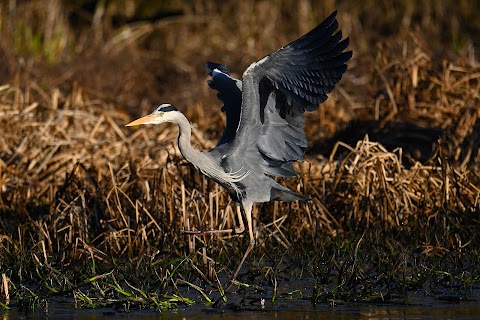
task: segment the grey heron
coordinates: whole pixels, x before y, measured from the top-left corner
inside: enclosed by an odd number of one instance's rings
[[[217,146],[208,152],[201,152],[191,147],[191,126],[188,120],[177,108],[170,104],[162,104],[150,114],[126,125],[129,126],[172,122],[179,127],[178,146],[182,155],[199,170],[226,189],[233,200],[240,205],[237,208],[239,227],[231,230],[220,230],[198,231],[198,233],[229,232],[240,233],[244,231],[242,212],[246,220],[250,241],[246,251],[232,278],[236,278],[245,260],[255,243],[252,225],[252,204],[275,200],[288,201],[310,201],[308,196],[298,194],[276,182],[273,177],[287,177],[297,175],[291,163],[304,159],[304,149],[308,146],[304,131],[304,111],[315,111],[341,79],[347,68],[346,62],[352,57],[352,51],[345,51],[349,43],[349,38],[342,39],[342,34],[337,21],[335,11],[315,28],[303,36],[249,66],[243,74],[243,80],[233,78],[225,65],[210,62],[205,66],[211,78],[208,82],[209,86],[218,92],[218,98],[223,101],[222,111],[226,113],[226,126]]]

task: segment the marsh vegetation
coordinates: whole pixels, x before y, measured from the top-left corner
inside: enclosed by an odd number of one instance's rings
[[[355,302],[408,302],[412,296],[427,296],[459,302],[469,298],[478,288],[480,269],[480,70],[479,59],[480,4],[475,0],[439,1],[224,1],[59,1],[12,1],[0,4],[0,237],[0,306],[28,310],[45,307],[50,300],[67,297],[84,307],[108,306],[121,310],[144,308],[168,309],[199,302],[236,310],[263,300],[273,304],[280,300],[305,299],[315,303]],[[306,161],[296,165],[299,177],[281,181],[291,189],[312,196],[311,203],[267,203],[254,208],[254,226],[257,244],[233,288],[225,293],[222,286],[235,269],[249,241],[244,235],[185,236],[180,231],[193,228],[222,229],[235,227],[235,209],[227,193],[182,159],[175,146],[177,129],[172,126],[127,129],[124,125],[164,102],[174,103],[192,121],[194,145],[203,151],[214,146],[226,123],[214,92],[208,88],[204,65],[208,60],[226,63],[238,78],[248,65],[308,31],[335,9],[339,10],[338,19],[354,53],[342,81],[318,111],[307,116],[306,132],[310,143]]]

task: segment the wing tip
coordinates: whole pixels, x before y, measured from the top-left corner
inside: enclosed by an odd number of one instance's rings
[[[229,69],[226,65],[214,62],[208,61],[205,65],[206,70],[208,74],[208,75],[212,76],[214,69],[217,69],[224,73],[228,75],[230,74],[230,70]]]

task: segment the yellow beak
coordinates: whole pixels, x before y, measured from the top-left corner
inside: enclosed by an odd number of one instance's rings
[[[138,119],[131,122],[126,125],[128,127],[142,125],[146,124],[150,124],[158,117],[155,115],[148,115]]]

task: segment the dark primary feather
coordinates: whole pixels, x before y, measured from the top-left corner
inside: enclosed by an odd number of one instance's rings
[[[327,95],[340,80],[347,67],[346,63],[352,56],[352,51],[344,52],[349,42],[348,38],[341,41],[342,35],[341,31],[336,32],[339,24],[335,18],[336,11],[317,27],[302,37],[271,54],[264,62],[251,70],[253,78],[268,78],[275,88],[283,92],[298,107],[303,111],[313,111],[323,102],[327,99]]]
[[[319,105],[327,99],[327,93],[331,92],[342,76],[347,67],[346,63],[352,55],[351,51],[343,52],[348,44],[348,38],[341,40],[341,31],[336,32],[338,28],[335,12],[310,32],[249,67],[244,75],[242,114],[239,131],[236,136],[235,143],[253,139],[249,136],[254,127],[259,128],[263,134],[256,139],[260,152],[273,160],[288,162],[303,159],[303,149],[307,145],[303,130],[303,111],[314,111]],[[245,85],[245,81],[251,81],[250,85]],[[256,121],[260,116],[261,124]],[[251,90],[256,92],[248,92],[246,87]]]

